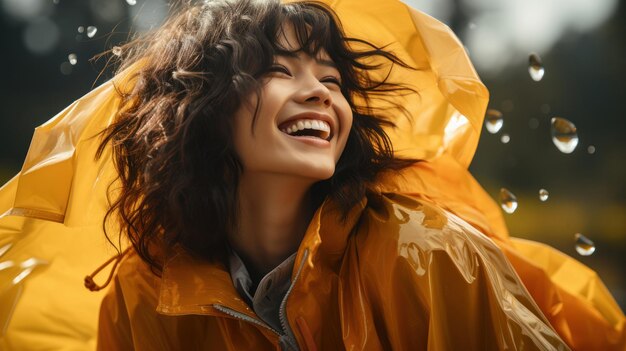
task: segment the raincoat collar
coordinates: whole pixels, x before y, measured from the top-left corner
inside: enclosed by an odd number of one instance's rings
[[[234,287],[227,267],[221,263],[213,263],[193,257],[182,249],[177,249],[166,261],[163,270],[157,308],[157,312],[169,315],[198,314],[215,315],[224,315],[212,306],[221,305],[254,317],[254,313],[240,296]],[[340,213],[336,204],[327,198],[314,214],[297,253],[292,280],[296,267],[300,267],[305,252],[308,252],[303,272],[322,264],[335,265],[339,263],[346,247],[349,235],[353,230],[367,202],[366,197],[350,210],[345,221],[341,221]]]

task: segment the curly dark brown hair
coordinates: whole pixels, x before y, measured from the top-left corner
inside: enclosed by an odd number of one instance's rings
[[[311,190],[318,204],[327,196],[336,202],[344,215],[363,198],[368,187],[381,171],[401,169],[416,161],[395,158],[391,142],[382,127],[393,125],[370,107],[372,98],[382,98],[386,95],[408,93],[409,89],[383,79],[377,80],[369,72],[380,69],[383,64],[371,64],[375,60],[410,68],[393,54],[364,40],[346,37],[334,12],[321,2],[282,3],[278,0],[216,0],[193,4],[183,3],[162,27],[125,45],[120,71],[138,62],[140,67],[135,74],[135,86],[130,92],[122,93],[123,102],[115,121],[103,131],[97,157],[102,157],[107,146],[111,145],[112,157],[119,176],[117,182],[119,193],[111,202],[106,218],[116,217],[122,225],[120,235],[128,238],[140,256],[158,273],[162,267],[162,258],[154,252],[180,245],[194,255],[212,261],[225,259],[228,251],[227,237],[236,227],[238,210],[237,189],[242,166],[232,143],[234,111],[252,94],[260,94],[261,78],[270,71],[275,55],[289,51],[280,45],[278,37],[285,22],[293,24],[300,46],[298,50],[314,57],[321,49],[325,50],[337,66],[342,78],[342,91],[353,111],[353,123],[345,149],[331,178],[315,184]]]

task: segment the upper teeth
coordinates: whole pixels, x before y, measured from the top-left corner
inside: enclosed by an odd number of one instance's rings
[[[306,129],[310,129],[322,131],[330,133],[330,126],[327,122],[320,120],[311,120],[307,119],[305,120],[298,120],[290,122],[290,124],[280,130],[288,134],[292,134],[298,131]]]

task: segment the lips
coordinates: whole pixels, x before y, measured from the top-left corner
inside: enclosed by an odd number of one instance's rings
[[[279,125],[279,129],[284,133],[294,137],[313,137],[325,140],[330,141],[333,135],[333,127],[334,121],[327,115],[315,113],[303,113],[294,116]]]
[[[319,120],[303,119],[299,119],[297,120],[293,120],[287,123],[283,123],[281,126],[281,131],[287,134],[294,136],[311,136],[320,138],[326,140],[330,140],[331,130],[330,126],[327,122]]]

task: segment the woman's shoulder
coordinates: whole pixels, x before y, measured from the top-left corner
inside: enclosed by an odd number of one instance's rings
[[[519,349],[519,345],[526,345],[526,349],[567,349],[561,339],[554,331],[527,291],[500,248],[487,236],[460,218],[436,205],[412,196],[393,194],[378,194],[370,197],[355,234],[351,238],[344,258],[341,275],[342,285],[355,290],[343,295],[364,296],[372,307],[372,316],[386,326],[380,330],[396,330],[399,343],[404,344],[428,340],[428,344],[438,345],[446,349]],[[401,321],[408,321],[412,328],[405,330]],[[344,306],[352,306],[345,301]]]
[[[430,252],[445,251],[458,257],[458,250],[468,253],[479,251],[485,248],[494,248],[495,245],[488,236],[459,217],[437,205],[422,198],[415,196],[392,193],[368,195],[368,202],[360,223],[358,239],[361,245],[368,246],[397,246],[400,250],[395,251],[400,255],[404,251],[400,248],[410,247],[421,252]]]
[[[140,304],[156,308],[160,286],[161,286],[161,278],[151,270],[150,266],[142,260],[135,250],[131,248],[123,256],[118,266],[113,280],[114,286],[110,288],[110,292],[116,290],[123,295],[124,300],[132,299],[142,303]]]
[[[120,263],[114,279],[101,305],[98,333],[98,350],[124,350],[128,349],[145,350],[186,350],[205,349],[212,345],[222,345],[223,341],[220,337],[216,320],[206,316],[190,314],[170,315],[160,313],[158,309],[163,279],[152,272],[150,266],[132,249],[124,257]]]

